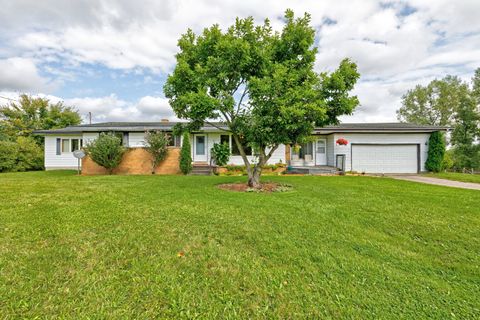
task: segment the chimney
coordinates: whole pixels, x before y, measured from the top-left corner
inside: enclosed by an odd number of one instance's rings
[[[167,119],[161,119],[161,122],[163,123],[167,123],[170,121]]]

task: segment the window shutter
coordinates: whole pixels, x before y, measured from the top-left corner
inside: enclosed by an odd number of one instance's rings
[[[123,145],[124,147],[128,147],[129,145],[129,133],[127,132],[123,132]]]
[[[58,138],[56,140],[56,155],[61,155],[61,140],[62,139]]]

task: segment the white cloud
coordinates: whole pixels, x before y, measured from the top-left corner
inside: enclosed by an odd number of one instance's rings
[[[163,119],[167,119],[171,121],[179,121],[170,106],[166,98],[150,96],[145,96],[134,102],[130,102],[119,98],[114,94],[102,97],[90,97],[66,99],[64,100],[60,97],[54,95],[38,94],[32,94],[33,97],[39,97],[46,98],[53,103],[62,102],[78,111],[82,118],[84,123],[88,122],[89,118],[89,111],[92,115],[92,122],[99,122],[116,121],[120,122],[133,121],[159,121]],[[11,91],[0,91],[0,105],[8,104],[11,101],[18,101],[20,93]]]
[[[235,17],[253,16],[258,23],[268,17],[275,29],[281,28],[283,12],[290,7],[299,15],[309,11],[312,16],[312,25],[316,28],[319,48],[316,67],[318,71],[333,70],[342,58],[350,57],[357,62],[362,76],[356,90],[362,104],[353,117],[345,117],[345,121],[394,121],[402,93],[418,83],[425,83],[436,77],[440,78],[449,73],[467,78],[476,67],[480,67],[480,29],[480,2],[476,0],[400,0],[396,1],[336,0],[324,1],[310,0],[292,1],[266,0],[262,1],[248,0],[145,0],[137,3],[127,0],[81,0],[75,1],[49,0],[38,1],[18,0],[2,3],[0,13],[3,28],[0,32],[0,58],[5,57],[0,63],[0,89],[50,93],[55,85],[63,81],[75,87],[75,79],[66,67],[81,70],[83,64],[99,64],[112,69],[112,79],[118,76],[115,70],[140,73],[147,69],[163,76],[172,70],[178,37],[190,27],[196,32],[215,23],[224,28],[233,23]],[[96,119],[120,120],[152,119],[171,115],[165,98],[146,96],[133,102],[119,100],[114,92],[110,95],[95,98],[81,97],[68,100],[78,104],[82,110],[94,109]],[[42,69],[57,80],[53,83],[40,75],[39,68],[43,65]],[[153,83],[150,75],[145,77],[145,83]],[[46,62],[58,64],[53,67]],[[331,23],[325,24],[327,18]]]
[[[0,59],[0,90],[6,90],[38,92],[50,92],[59,84],[54,82],[53,82],[46,78],[40,76],[37,68],[34,62],[30,59],[18,57],[11,57],[13,58]]]
[[[112,94],[109,96],[92,98],[92,97],[68,99],[64,100],[65,104],[77,108],[84,119],[87,119],[88,113],[92,113],[93,122],[118,121],[159,121],[162,119],[168,119],[174,122],[178,120],[175,116],[169,104],[167,99],[159,97],[145,96],[134,102],[130,102],[123,100]]]

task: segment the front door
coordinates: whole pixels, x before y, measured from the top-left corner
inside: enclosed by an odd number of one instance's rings
[[[322,138],[318,138],[316,144],[316,157],[315,164],[318,165],[325,165],[327,164],[326,151],[326,139]]]
[[[206,135],[200,134],[194,136],[194,162],[207,162],[207,152],[206,139]]]

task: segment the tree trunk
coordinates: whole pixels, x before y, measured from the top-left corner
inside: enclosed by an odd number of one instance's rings
[[[252,188],[260,188],[261,184],[260,183],[261,169],[262,171],[261,165],[260,167],[258,163],[254,168],[249,168],[251,169],[247,170],[248,176],[248,186]]]

